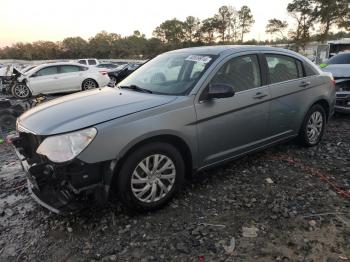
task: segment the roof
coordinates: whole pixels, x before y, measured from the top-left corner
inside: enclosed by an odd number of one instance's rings
[[[84,65],[78,63],[72,62],[54,62],[52,63],[46,63],[38,65],[38,67],[54,66],[65,65],[69,65],[84,66]]]
[[[281,48],[272,47],[257,45],[218,45],[214,46],[209,46],[195,47],[180,49],[168,52],[169,53],[185,53],[198,54],[219,55],[223,53],[227,53],[232,52],[232,53],[246,51],[279,51],[292,52],[288,50]]]
[[[348,44],[346,45],[350,44],[350,38],[344,38],[342,39],[337,40],[333,40],[326,42],[329,44]]]

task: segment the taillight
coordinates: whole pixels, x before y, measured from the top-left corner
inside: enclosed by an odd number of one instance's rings
[[[335,77],[331,77],[334,89],[336,86],[336,82],[334,78]]]
[[[107,75],[108,74],[106,70],[100,70],[99,72],[103,75]]]

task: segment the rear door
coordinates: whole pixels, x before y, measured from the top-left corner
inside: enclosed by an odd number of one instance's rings
[[[267,78],[270,84],[269,89],[271,96],[269,127],[269,134],[272,140],[287,137],[292,135],[298,133],[300,125],[300,117],[306,109],[310,102],[310,98],[307,96],[305,91],[317,84],[310,77],[304,76],[305,74],[302,61],[301,61],[295,57],[284,54],[276,53],[265,53],[266,60],[265,60],[268,72],[267,74]]]
[[[83,76],[82,67],[74,65],[62,65],[60,66],[59,67],[60,82],[60,86],[58,91],[62,92],[69,91],[74,91],[81,90],[81,85],[83,80]]]
[[[218,83],[231,85],[236,92],[233,97],[220,99],[208,100],[199,99],[195,104],[197,116],[197,122],[199,153],[199,162],[202,167],[210,165],[238,155],[263,145],[268,134],[267,127],[269,116],[269,100],[270,96],[267,88],[264,84],[259,63],[258,55],[254,53],[249,53],[236,57],[229,58],[222,62],[218,69],[210,80],[208,85]],[[208,87],[207,85],[200,96],[204,95]]]
[[[48,93],[55,93],[59,85],[59,80],[58,67],[56,66],[47,66],[47,67],[40,69],[35,73],[29,77],[28,82],[29,87],[33,90],[33,94]]]

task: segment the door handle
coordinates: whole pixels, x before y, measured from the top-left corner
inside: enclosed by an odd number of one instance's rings
[[[53,79],[60,79],[57,77],[53,77]]]
[[[268,95],[260,92],[259,92],[257,93],[252,97],[255,99],[261,99],[267,96]]]
[[[306,81],[302,81],[299,86],[300,87],[306,87],[310,85],[311,83]]]

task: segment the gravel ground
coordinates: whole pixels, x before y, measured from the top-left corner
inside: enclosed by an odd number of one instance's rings
[[[223,166],[200,173],[186,183],[185,187],[167,207],[156,212],[141,214],[130,214],[117,203],[106,207],[93,207],[77,214],[63,217],[53,214],[36,204],[28,195],[23,173],[11,147],[5,144],[0,145],[0,261],[272,261],[350,261],[350,202],[348,196],[350,192],[350,116],[337,116],[330,121],[324,140],[317,147],[306,149],[298,146],[291,142],[245,157]]]

